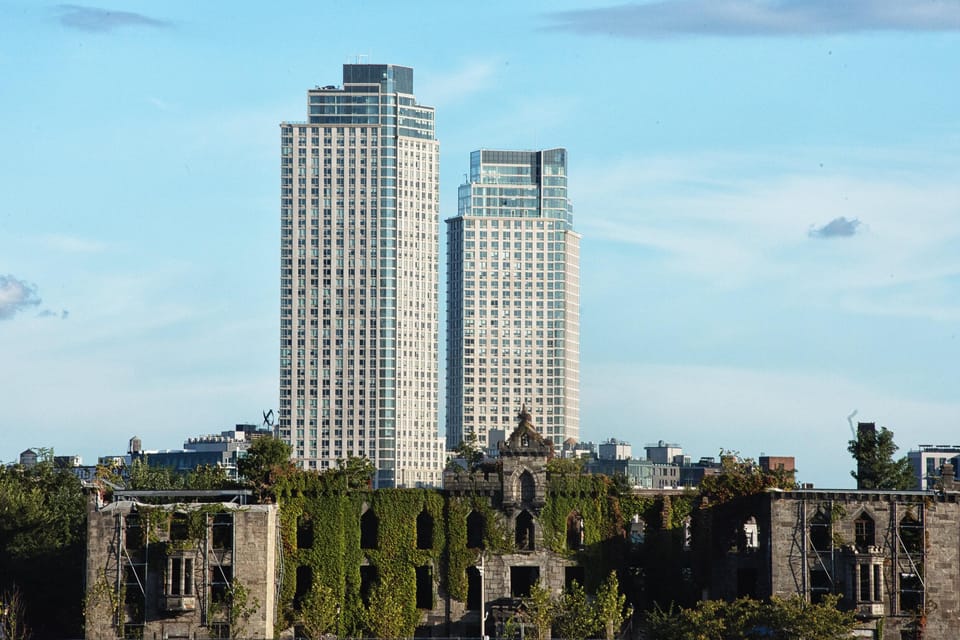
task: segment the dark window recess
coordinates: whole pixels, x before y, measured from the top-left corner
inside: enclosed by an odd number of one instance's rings
[[[141,520],[140,515],[136,513],[131,513],[126,517],[125,528],[125,545],[127,550],[139,550],[144,547],[146,536]]]
[[[566,532],[567,548],[571,550],[581,550],[584,545],[584,522],[583,518],[578,512],[574,511],[568,515],[566,527]]]
[[[219,550],[225,550],[232,549],[233,545],[233,531],[234,521],[232,513],[218,513],[213,515],[211,539],[213,548]]]
[[[510,568],[511,590],[511,596],[518,598],[525,598],[530,596],[531,587],[539,581],[539,567],[535,566],[513,566]]]
[[[574,582],[579,583],[582,587],[585,583],[585,569],[581,566],[569,566],[565,568],[565,581],[564,585],[566,590],[571,589]]]
[[[418,609],[432,609],[434,605],[433,598],[433,585],[432,568],[429,566],[416,567],[416,605]]]
[[[425,508],[418,516],[416,524],[417,528],[417,548],[423,550],[428,550],[433,548],[434,527],[434,522],[433,518]]]
[[[467,569],[468,589],[466,607],[469,610],[479,610],[481,602],[481,583],[482,579],[479,570],[475,567],[470,567]]]
[[[175,513],[172,517],[170,525],[170,541],[185,541],[188,537],[188,523],[186,514],[179,513]]]
[[[810,541],[812,546],[815,551],[828,551],[832,548],[831,531],[831,524],[830,517],[822,511],[818,511],[816,515],[811,520],[809,529]]]
[[[858,565],[858,584],[859,588],[858,597],[858,601],[863,602],[869,602],[873,599],[871,598],[870,577],[870,565]]]
[[[860,550],[865,550],[866,547],[875,545],[875,530],[874,521],[867,513],[863,513],[854,521],[855,529],[855,545]]]
[[[811,600],[814,604],[822,602],[824,597],[832,592],[833,586],[827,571],[820,569],[816,569],[810,571],[810,582]]]
[[[297,518],[296,542],[298,549],[309,549],[313,547],[314,541],[314,534],[313,523],[311,519],[302,514]]]
[[[520,490],[520,499],[522,503],[531,503],[534,501],[536,493],[536,487],[534,479],[532,475],[529,471],[524,471],[519,478]]]
[[[484,548],[485,528],[485,518],[479,511],[472,511],[467,518],[467,547],[480,549]]]
[[[534,550],[535,544],[535,537],[534,522],[533,518],[529,512],[524,510],[517,516],[515,524],[515,542],[517,550],[526,550],[530,551]]]
[[[370,604],[370,598],[372,590],[378,580],[378,573],[376,567],[372,565],[362,565],[360,568],[360,594],[363,604],[368,607]]]
[[[739,568],[736,575],[737,583],[737,597],[742,597],[757,598],[757,587],[758,573],[755,568]]]
[[[222,604],[227,601],[227,597],[232,579],[232,567],[228,565],[224,566],[216,566],[211,569],[210,583],[211,585],[211,602],[218,604]]]
[[[906,553],[913,555],[922,553],[924,546],[924,534],[922,525],[912,514],[908,514],[900,521],[899,530],[899,534],[902,545],[901,551],[906,551]]]
[[[372,509],[368,509],[361,517],[360,528],[360,545],[362,549],[376,549],[378,544],[378,535],[379,521],[375,513]]]
[[[899,608],[901,613],[918,613],[922,610],[923,604],[923,586],[922,581],[919,575],[915,573],[900,573],[899,578]]]
[[[297,567],[295,581],[295,590],[293,602],[294,609],[299,610],[310,591],[312,587],[313,579],[313,570],[311,566],[302,565]]]

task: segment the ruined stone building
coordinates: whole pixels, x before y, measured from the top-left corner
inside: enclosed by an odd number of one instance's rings
[[[278,510],[276,505],[244,505],[248,491],[116,491],[106,503],[100,493],[92,492],[88,507],[85,624],[87,639],[137,638],[162,640],[230,637],[273,638],[277,570]]]
[[[960,544],[960,507],[957,492],[885,491],[800,490],[748,496],[709,510],[709,518],[704,520],[696,560],[704,587],[703,598],[732,599],[743,595],[758,598],[799,596],[816,603],[828,594],[841,594],[840,607],[856,613],[858,636],[890,640],[951,637],[960,625],[960,578],[957,561]]]

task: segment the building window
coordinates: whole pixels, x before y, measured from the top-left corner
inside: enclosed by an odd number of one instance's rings
[[[484,516],[478,511],[474,510],[468,515],[466,524],[467,528],[467,547],[474,549],[483,549],[484,545],[485,531],[486,525]]]
[[[432,568],[427,565],[416,567],[416,605],[418,609],[432,609],[434,605],[433,602],[433,583]]]
[[[232,513],[218,513],[213,516],[211,540],[213,549],[218,550],[228,550],[233,548],[233,528],[234,522]]]
[[[530,512],[524,509],[517,517],[515,523],[515,542],[517,550],[528,551],[532,551],[535,547],[535,539],[534,520]]]
[[[193,595],[193,559],[181,557],[169,557],[167,561],[166,590],[166,595],[177,596],[189,596]]]
[[[361,517],[360,528],[360,532],[361,536],[360,545],[362,549],[376,549],[378,544],[378,535],[379,521],[375,513],[372,509],[368,509]]]
[[[875,546],[875,526],[874,521],[866,512],[862,512],[857,518],[854,523],[855,529],[855,544],[858,550],[864,551],[869,547]]]
[[[313,547],[314,539],[314,532],[312,520],[307,515],[300,514],[297,519],[296,542],[298,549],[309,549]]]
[[[538,566],[512,566],[510,569],[511,591],[511,596],[517,598],[526,598],[530,597],[531,587],[539,581],[540,571]]]
[[[417,548],[423,550],[428,550],[433,548],[434,526],[434,521],[432,515],[424,508],[418,516],[416,524],[417,526]]]

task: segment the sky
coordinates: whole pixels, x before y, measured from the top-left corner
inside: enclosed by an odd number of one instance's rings
[[[463,3],[370,1],[250,2],[155,0],[69,4],[12,0],[0,4],[0,461],[12,461],[27,447],[50,447],[93,463],[99,455],[124,453],[130,436],[139,435],[146,449],[178,448],[186,438],[256,421],[279,402],[279,122],[305,119],[307,88],[341,82],[341,64],[358,61],[412,66],[418,102],[436,107],[441,154],[441,219],[456,215],[456,194],[474,148],[567,148],[575,229],[581,233],[581,440],[628,440],[637,456],[658,439],[680,444],[694,460],[730,449],[745,456],[794,455],[801,480],[821,487],[852,488],[849,421],[872,421],[891,428],[903,454],[920,444],[960,444],[960,2],[956,0],[666,0],[622,4],[580,1]]]

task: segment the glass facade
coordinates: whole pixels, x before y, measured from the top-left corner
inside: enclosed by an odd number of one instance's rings
[[[458,217],[447,220],[448,270],[446,417],[447,446],[451,448],[472,437],[485,448],[490,428],[511,431],[517,412],[526,404],[539,431],[557,444],[579,435],[579,235],[573,231],[572,207],[567,196],[567,154],[563,148],[539,151],[483,150],[472,152],[468,182],[459,187]]]
[[[438,435],[437,378],[439,167],[433,108],[415,103],[412,69],[393,65],[343,65],[343,87],[323,86],[307,91],[307,122],[281,123],[281,332],[279,436],[293,446],[295,459],[302,468],[322,470],[349,456],[367,457],[375,464],[377,487],[439,485],[444,461],[442,442]]]

